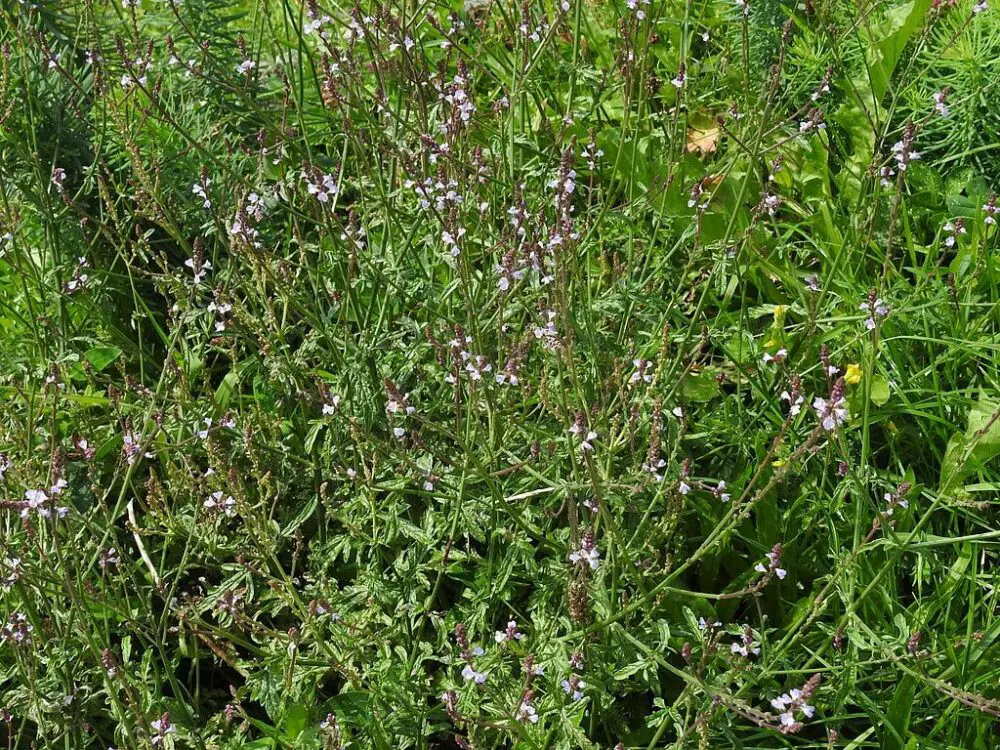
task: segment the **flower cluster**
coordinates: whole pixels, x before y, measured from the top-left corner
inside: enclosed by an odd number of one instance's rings
[[[1000,212],[1000,206],[998,206],[997,196],[995,193],[990,195],[987,203],[981,207],[986,214],[984,221],[985,225],[993,225],[997,222],[996,217]]]
[[[913,143],[915,139],[916,130],[913,124],[909,123],[904,130],[904,136],[892,146],[892,152],[898,168],[899,172],[905,172],[909,164],[920,159],[922,155],[913,149]]]
[[[947,90],[941,90],[934,93],[932,97],[934,104],[935,111],[942,117],[949,117],[950,111],[946,103],[948,93]]]
[[[307,192],[316,198],[320,203],[326,203],[339,194],[339,188],[337,182],[332,174],[320,172],[319,170],[311,170],[302,174],[306,182]]]
[[[592,530],[587,530],[584,534],[581,540],[580,547],[572,551],[569,555],[569,561],[575,564],[589,566],[590,569],[597,570],[600,564],[600,555],[599,551],[596,547],[595,537]]]
[[[69,508],[65,506],[55,506],[50,494],[54,497],[59,494],[66,485],[64,480],[61,480],[48,491],[38,489],[32,489],[25,491],[20,513],[21,517],[27,519],[33,513],[42,518],[51,518],[54,512],[59,519],[68,515]]]
[[[206,277],[213,267],[210,261],[204,255],[204,249],[203,245],[200,241],[196,241],[194,248],[194,253],[193,257],[185,260],[184,265],[192,271],[193,275],[193,282],[195,286],[199,285]]]
[[[757,564],[754,569],[763,575],[765,580],[776,575],[779,580],[783,580],[787,576],[787,571],[781,567],[782,545],[778,543],[766,554],[766,560]]]
[[[473,682],[478,685],[484,684],[487,680],[488,676],[486,672],[477,670],[474,661],[475,657],[483,655],[484,651],[481,647],[470,647],[467,636],[464,624],[457,623],[454,630],[456,641],[460,650],[460,657],[465,663],[461,673],[464,680],[468,682]]]
[[[817,690],[822,677],[817,673],[799,688],[795,688],[772,699],[770,703],[773,708],[780,712],[778,717],[782,733],[789,734],[795,733],[801,730],[804,719],[811,719],[815,713],[815,708],[807,702]]]
[[[197,196],[202,200],[202,207],[205,209],[211,209],[212,205],[212,202],[208,195],[208,189],[212,183],[211,179],[207,178],[207,176],[203,176],[201,181],[192,185],[192,193]]]
[[[826,400],[818,396],[813,402],[813,407],[823,429],[829,432],[834,430],[848,419],[848,412],[844,396],[845,382],[843,378],[838,378],[831,388],[829,396]]]
[[[68,294],[72,294],[83,289],[89,282],[89,275],[83,270],[89,267],[89,263],[85,256],[80,256],[77,260],[72,276],[66,283],[64,291]]]
[[[209,514],[216,514],[221,513],[228,517],[235,516],[236,501],[232,496],[226,495],[220,490],[211,493],[204,501],[203,506]]]
[[[517,710],[516,717],[518,721],[534,724],[538,722],[539,718],[537,711],[533,704],[534,692],[529,689],[525,691]]]
[[[26,614],[19,612],[14,612],[8,616],[8,618],[0,630],[0,643],[11,643],[17,646],[29,646],[32,641],[32,634],[34,629]]]
[[[580,439],[580,450],[584,452],[589,452],[593,450],[593,443],[598,438],[598,434],[594,431],[587,428],[585,422],[585,418],[582,412],[578,412],[575,417],[574,421],[568,431]]]
[[[4,590],[8,590],[20,579],[22,570],[21,559],[17,557],[5,559],[5,570],[0,578],[0,585]]]
[[[869,315],[865,321],[865,326],[867,330],[874,330],[876,326],[878,319],[886,317],[890,311],[887,305],[877,295],[874,289],[869,292],[868,299],[861,303],[859,309]]]
[[[747,658],[759,656],[760,652],[760,648],[759,643],[752,629],[748,626],[745,626],[738,640],[734,641],[731,645],[731,653]]]
[[[946,234],[944,242],[945,246],[952,249],[957,243],[958,236],[963,235],[967,233],[963,218],[957,218],[953,222],[949,221],[943,226],[943,230]]]
[[[894,491],[884,493],[884,498],[886,505],[883,514],[888,517],[892,516],[896,508],[901,508],[905,509],[910,507],[906,496],[909,491],[911,486],[909,482],[902,482]]]
[[[584,691],[588,685],[578,674],[572,674],[566,679],[562,680],[561,685],[564,691],[571,697],[573,701],[581,701],[584,697]]]
[[[518,631],[516,620],[510,620],[507,625],[505,630],[495,632],[495,641],[500,644],[522,640],[525,636]]]
[[[177,732],[176,727],[170,722],[170,713],[163,713],[161,717],[151,722],[151,729],[153,733],[151,740],[152,745],[155,746],[162,744],[167,737]]]

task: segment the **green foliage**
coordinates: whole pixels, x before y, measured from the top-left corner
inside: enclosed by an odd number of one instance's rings
[[[7,4],[0,12],[0,736],[15,748],[421,748],[995,748],[999,634],[995,516],[1000,440],[995,135],[1000,27],[994,11],[974,2],[715,1],[338,4],[272,0],[85,0]]]

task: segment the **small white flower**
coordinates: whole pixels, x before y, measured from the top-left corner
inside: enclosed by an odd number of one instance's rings
[[[231,496],[227,496],[223,497],[223,491],[215,491],[203,502],[203,506],[209,511],[222,511],[226,516],[231,517],[235,514],[236,500]]]
[[[802,404],[804,403],[804,397],[800,394],[793,400],[791,394],[787,391],[782,391],[779,397],[783,400],[788,401],[790,405],[789,412],[791,416],[797,416],[801,411]]]
[[[168,735],[176,733],[176,727],[169,723],[169,719],[165,717],[164,718],[155,720],[151,723],[151,727],[155,733],[150,742],[155,746],[161,744],[164,738]]]
[[[48,518],[45,504],[49,498],[45,491],[33,489],[25,491],[24,495],[25,501],[25,506],[20,513],[23,518],[27,518],[32,510]]]
[[[210,209],[212,206],[211,200],[207,197],[207,187],[211,184],[211,180],[206,180],[204,184],[196,183],[192,185],[192,193],[201,198],[203,202],[203,208]]]
[[[745,657],[756,656],[760,654],[760,649],[751,645],[751,644],[739,642],[733,642],[731,645],[731,652]]]
[[[339,395],[334,394],[327,403],[323,403],[322,411],[323,415],[328,416],[334,414],[338,409],[341,398]]]
[[[472,666],[467,664],[462,671],[463,678],[467,681],[473,681],[477,684],[484,684],[487,679],[487,673],[476,671]]]
[[[948,117],[950,111],[945,102],[946,98],[946,92],[942,90],[934,93],[932,97],[935,104],[935,111],[942,117]]]
[[[517,713],[517,721],[525,721],[534,724],[538,722],[539,718],[535,708],[526,702],[522,702]]]
[[[598,570],[600,563],[600,553],[596,548],[588,550],[582,548],[578,550],[571,552],[569,556],[569,561],[575,563],[585,562],[592,570]]]
[[[516,621],[510,620],[507,625],[507,628],[503,631],[495,631],[495,641],[498,643],[504,643],[513,640],[522,640],[525,636],[518,631]]]
[[[573,675],[568,679],[562,680],[561,685],[564,691],[571,696],[574,701],[579,701],[583,699],[584,695],[583,690],[587,687],[587,683],[581,679],[577,675]]]
[[[827,431],[832,431],[848,419],[848,412],[843,398],[838,399],[836,402],[829,402],[825,399],[818,397],[813,401],[813,407],[818,417],[820,418],[823,429]]]

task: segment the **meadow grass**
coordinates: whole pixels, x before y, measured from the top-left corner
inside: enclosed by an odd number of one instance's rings
[[[977,749],[998,746],[1000,627],[997,580],[1000,404],[996,186],[1000,181],[1000,18],[986,0],[546,0],[390,0],[353,6],[309,0],[10,0],[0,10],[0,743],[12,748],[420,748]]]

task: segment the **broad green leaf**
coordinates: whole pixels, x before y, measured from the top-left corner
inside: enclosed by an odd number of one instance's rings
[[[98,372],[102,371],[122,354],[122,350],[115,347],[94,347],[85,352],[84,357],[92,366]]]
[[[871,401],[878,406],[882,406],[890,400],[890,387],[887,378],[880,376],[875,376],[872,380],[870,395]]]
[[[944,493],[953,492],[967,477],[984,466],[988,462],[1000,454],[1000,419],[994,420],[993,416],[1000,409],[1000,405],[981,397],[973,406],[969,415],[967,428],[964,434],[953,435],[948,444],[942,464],[939,492]]]
[[[708,372],[696,373],[698,374],[691,373],[684,377],[681,386],[681,390],[684,396],[691,401],[696,402],[708,402],[720,393],[720,387],[718,382],[712,374]]]
[[[932,0],[913,0],[907,3],[891,8],[886,14],[885,20],[872,30],[876,43],[869,53],[869,65],[871,89],[876,106],[882,101],[896,67],[908,42],[921,27],[932,4]]]
[[[286,736],[290,739],[296,739],[301,733],[309,720],[309,711],[308,707],[301,703],[296,703],[287,710],[286,717]]]

